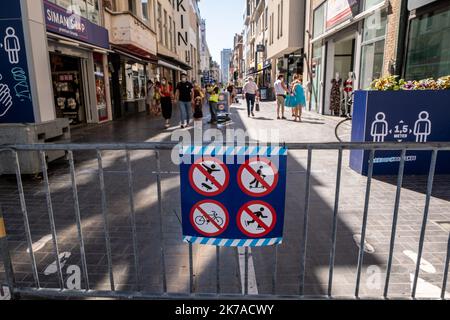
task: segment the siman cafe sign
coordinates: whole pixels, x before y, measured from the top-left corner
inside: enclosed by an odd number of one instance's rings
[[[47,0],[44,0],[45,15],[47,31],[100,47],[108,49],[109,47],[109,38],[107,30],[91,22],[77,13],[79,10],[75,7],[63,8]]]

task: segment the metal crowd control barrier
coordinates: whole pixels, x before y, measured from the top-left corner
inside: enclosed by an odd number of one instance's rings
[[[369,167],[361,231],[354,296],[348,298],[360,298],[360,285],[364,258],[369,206],[375,154],[376,150],[389,150],[402,151],[398,175],[397,186],[384,290],[382,298],[389,299],[389,289],[399,214],[400,200],[403,183],[406,155],[407,151],[432,151],[425,203],[421,227],[417,261],[410,299],[416,299],[417,288],[427,226],[438,152],[450,150],[450,143],[385,143],[381,144],[369,143],[289,143],[284,145],[290,150],[303,150],[308,152],[306,178],[306,185],[303,228],[301,248],[300,281],[299,295],[275,295],[277,281],[276,265],[272,281],[273,295],[249,296],[248,266],[249,252],[245,249],[245,274],[242,295],[221,294],[219,271],[220,259],[220,248],[216,250],[216,270],[217,292],[213,294],[198,294],[194,292],[193,251],[192,244],[188,245],[190,277],[189,294],[170,294],[167,290],[167,276],[164,245],[162,241],[160,251],[162,266],[162,294],[149,294],[141,290],[141,281],[139,251],[136,234],[136,217],[133,184],[133,174],[130,157],[130,151],[144,151],[153,150],[156,154],[158,205],[158,211],[161,221],[163,216],[161,152],[171,150],[178,145],[174,143],[135,143],[117,144],[46,144],[2,146],[0,152],[11,152],[15,162],[17,183],[27,243],[35,286],[26,288],[16,285],[2,213],[0,209],[0,250],[5,272],[7,285],[13,298],[21,295],[41,297],[57,297],[80,298],[94,297],[101,298],[129,298],[168,299],[180,298],[189,299],[209,298],[214,299],[297,299],[312,298],[304,295],[307,251],[312,160],[314,151],[325,150],[334,150],[338,151],[336,188],[332,228],[330,237],[331,245],[327,296],[313,297],[327,299],[334,298],[332,294],[336,253],[337,229],[340,199],[341,177],[344,150],[370,150]],[[136,279],[136,292],[122,292],[116,290],[111,252],[111,245],[102,155],[102,151],[125,151],[127,169],[134,258],[134,271]],[[82,228],[73,151],[96,151],[98,164],[98,177],[100,184],[103,220],[110,287],[111,291],[97,291],[90,288],[89,276],[86,258],[85,241]],[[85,290],[68,290],[64,288],[63,277],[59,260],[59,250],[56,232],[46,157],[46,151],[67,151],[71,179],[78,236],[81,254],[82,270],[85,286]],[[22,180],[18,152],[31,151],[40,152],[53,245],[57,266],[59,288],[41,288],[35,256],[33,251],[29,219]],[[445,300],[450,258],[450,234],[448,244],[443,276],[441,299]],[[160,222],[159,235],[163,240],[163,228]],[[277,251],[275,247],[275,265],[277,262]]]

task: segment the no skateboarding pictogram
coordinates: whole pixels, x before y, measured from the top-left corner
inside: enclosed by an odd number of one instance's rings
[[[254,197],[263,197],[273,192],[277,185],[279,178],[279,174],[278,170],[272,162],[266,158],[256,157],[245,162],[240,168],[238,174],[238,183],[242,191],[248,195]]]
[[[230,178],[229,170],[223,162],[216,158],[208,157],[204,157],[204,158],[197,160],[191,167],[189,174],[190,183],[193,189],[200,194],[207,197],[216,196],[224,192],[228,185]]]
[[[221,234],[227,229],[229,222],[229,214],[227,210],[224,205],[216,201],[212,200],[207,200],[197,203],[192,209],[190,215],[190,219],[191,223],[195,230],[204,236],[208,237],[212,237],[217,236]]]
[[[275,228],[276,224],[277,218],[275,210],[272,206],[265,202],[261,201],[253,201],[244,205],[239,211],[237,218],[237,224],[242,233],[249,237],[256,238],[260,238],[265,236],[269,234]]]

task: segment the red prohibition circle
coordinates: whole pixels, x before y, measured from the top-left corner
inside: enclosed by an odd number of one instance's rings
[[[252,201],[247,203],[243,206],[242,206],[237,215],[237,224],[241,232],[247,236],[253,238],[261,238],[272,232],[276,225],[277,220],[277,216],[274,208],[269,204],[265,202],[256,200],[257,201]],[[263,206],[269,209],[270,210],[273,217],[271,226],[268,227],[265,232],[258,234],[253,234],[247,231],[241,223],[241,219],[246,210],[250,210],[248,208],[253,205],[258,205]]]
[[[238,176],[237,178],[240,189],[246,194],[252,197],[263,197],[268,195],[273,192],[273,191],[276,187],[278,183],[279,178],[279,174],[278,170],[273,164],[273,163],[266,158],[259,157],[255,157],[246,161],[240,168],[238,172]],[[248,171],[247,167],[249,167],[251,162],[262,162],[266,164],[271,167],[274,173],[274,180],[272,186],[264,192],[262,193],[256,193],[252,192],[246,188],[243,184],[242,179],[242,175],[245,169],[246,170]]]
[[[227,167],[223,162],[216,158],[210,157],[204,157],[202,158],[197,160],[191,167],[189,173],[189,180],[192,188],[198,193],[204,196],[209,197],[213,197],[218,195],[224,192],[226,189],[228,185],[230,180],[230,176],[229,171]],[[225,176],[225,180],[223,186],[216,191],[214,192],[206,192],[201,189],[195,184],[194,179],[194,172],[197,167],[200,163],[201,163],[206,161],[212,161],[220,165],[220,167],[224,170]]]
[[[199,201],[196,205],[195,204],[191,210],[190,215],[190,220],[191,224],[197,232],[207,237],[212,237],[217,236],[223,233],[228,227],[230,221],[230,217],[228,211],[225,206],[221,203],[217,201],[213,200],[205,200],[200,202]],[[211,203],[216,205],[220,207],[223,211],[225,215],[226,219],[225,223],[222,229],[217,231],[216,233],[207,233],[198,228],[194,220],[194,214],[197,209],[202,205],[206,203]]]

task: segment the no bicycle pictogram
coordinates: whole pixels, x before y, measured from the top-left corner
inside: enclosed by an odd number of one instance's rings
[[[265,202],[261,201],[253,201],[244,205],[239,211],[237,217],[237,224],[242,233],[243,233],[247,236],[255,238],[259,238],[263,237],[267,235],[275,228],[276,224],[277,218],[275,210],[272,206]]]
[[[216,196],[224,192],[229,183],[230,177],[229,171],[226,165],[220,159],[209,157],[204,157],[204,158],[197,160],[192,166],[189,173],[190,184],[195,191],[204,196],[209,197]]]
[[[273,192],[278,183],[279,177],[279,173],[277,168],[271,161],[266,158],[256,157],[245,162],[240,168],[238,174],[238,183],[242,191],[248,195],[254,197],[263,197]]]
[[[229,214],[227,210],[224,205],[216,201],[212,200],[206,200],[198,203],[192,208],[190,216],[190,220],[192,225],[196,231],[203,235],[208,237],[212,237],[217,236],[223,233],[227,228],[229,224]]]

